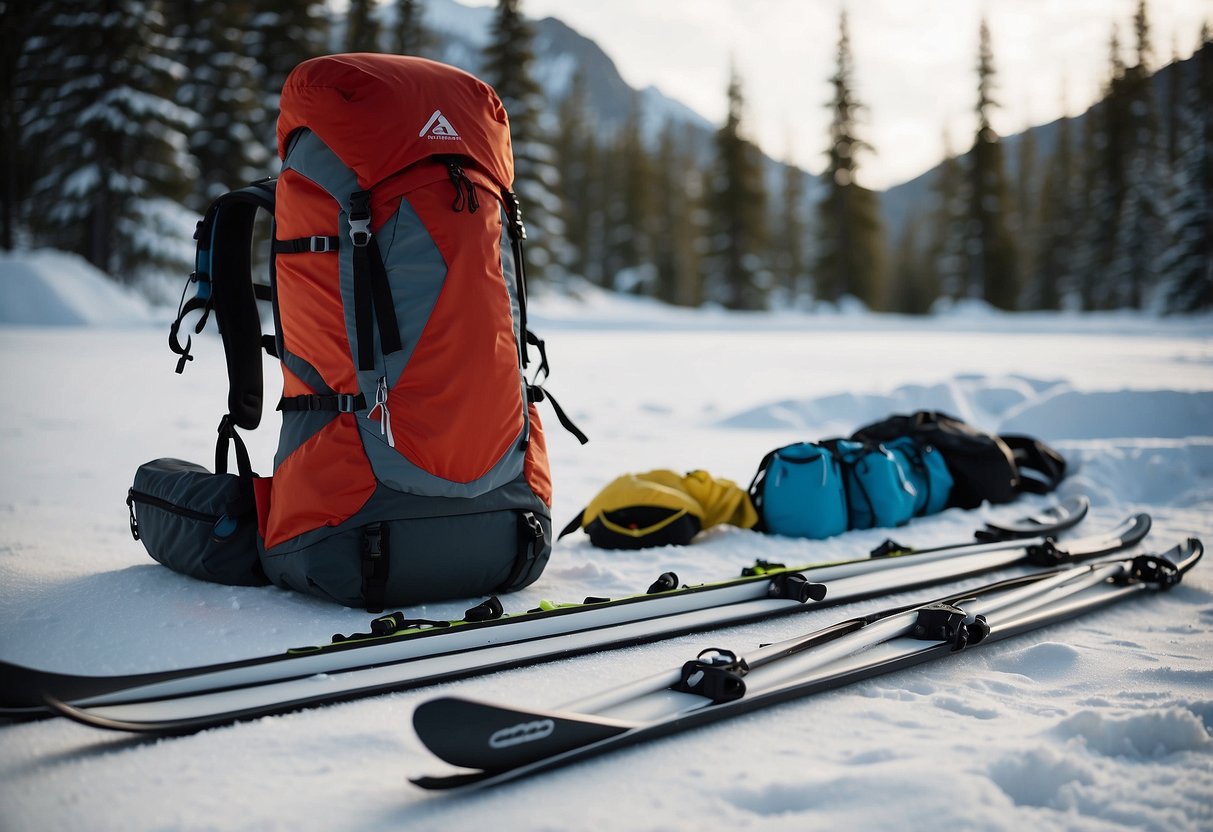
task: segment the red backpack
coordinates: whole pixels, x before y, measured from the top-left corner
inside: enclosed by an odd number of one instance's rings
[[[282,429],[272,477],[254,479],[264,573],[275,584],[369,609],[514,590],[537,580],[551,551],[551,480],[542,426],[536,408],[548,367],[542,342],[527,330],[522,218],[512,186],[513,165],[507,116],[494,90],[465,71],[421,58],[376,54],[345,54],[311,59],[293,70],[283,90],[278,132],[281,175],[219,198],[199,225],[197,297],[184,307],[213,309],[223,337],[229,372],[229,411],[219,427],[222,458],[236,428],[255,429],[261,418],[261,346],[280,358],[283,376]],[[274,232],[269,291],[259,291],[250,278],[250,242],[257,208],[272,211]],[[276,326],[275,336],[262,336],[254,299],[268,295]],[[527,382],[528,343],[541,351],[536,383]],[[561,422],[585,441],[556,405]]]

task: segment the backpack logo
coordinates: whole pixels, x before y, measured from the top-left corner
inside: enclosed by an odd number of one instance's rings
[[[448,140],[460,140],[461,138],[449,121],[439,110],[436,109],[418,135],[429,139]]]

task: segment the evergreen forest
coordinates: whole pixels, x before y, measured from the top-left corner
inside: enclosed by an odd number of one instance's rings
[[[822,170],[813,174],[770,160],[747,135],[745,81],[734,68],[727,87],[727,117],[707,136],[672,118],[655,130],[639,93],[625,116],[606,128],[586,92],[593,79],[578,71],[557,97],[538,81],[534,27],[520,0],[498,0],[483,52],[453,59],[426,24],[424,0],[350,0],[339,12],[318,0],[50,0],[44,3],[0,0],[2,27],[0,247],[53,247],[77,253],[115,279],[166,296],[164,276],[183,277],[191,270],[194,224],[214,196],[274,172],[277,94],[292,67],[311,56],[340,51],[377,51],[437,58],[460,64],[494,86],[509,112],[519,194],[527,218],[530,277],[536,283],[575,288],[581,281],[678,305],[757,309],[859,303],[872,310],[924,315],[950,302],[979,301],[1001,310],[1147,309],[1179,314],[1213,308],[1213,36],[1208,25],[1189,35],[1198,46],[1189,60],[1159,60],[1147,0],[1109,34],[1103,98],[1083,114],[1052,123],[1046,147],[1033,130],[1003,138],[990,125],[999,100],[997,34],[982,23],[972,78],[972,132],[931,171],[912,209],[891,229],[882,208],[882,193],[861,187],[857,175],[873,148],[863,137],[865,103],[857,96],[851,32],[845,12],[839,17],[828,100],[830,127],[820,138]]]

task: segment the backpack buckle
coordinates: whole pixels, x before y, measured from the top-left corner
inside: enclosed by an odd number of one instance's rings
[[[368,245],[372,235],[370,229],[370,218],[364,219],[350,219],[350,237],[354,246],[360,248],[365,247]]]
[[[337,411],[343,413],[353,413],[357,411],[356,394],[344,394],[338,393],[336,395]]]
[[[371,218],[370,191],[359,191],[351,194],[349,201],[349,213],[350,237],[354,246],[359,248],[366,247],[369,243],[372,236],[370,226]]]
[[[326,253],[333,250],[329,237],[320,235],[314,235],[310,237],[310,252],[317,253]]]

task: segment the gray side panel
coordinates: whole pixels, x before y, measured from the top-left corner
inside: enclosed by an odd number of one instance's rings
[[[389,357],[386,375],[392,385],[400,378],[423,332],[445,283],[447,266],[439,250],[421,220],[406,199],[402,199],[398,211],[381,231],[380,244],[392,292],[396,318],[400,329],[403,350]]]
[[[503,205],[499,209],[502,225],[502,232],[499,243],[502,274],[510,299],[516,344],[523,344],[524,333],[521,332],[521,319],[519,299],[517,293],[516,271],[508,228],[509,218],[505,209]]]
[[[293,170],[325,189],[343,209],[347,206],[349,195],[361,189],[355,174],[321,139],[309,130],[302,130],[292,144],[283,164],[283,170]]]
[[[283,413],[279,442],[274,461],[275,471],[285,459],[332,420],[336,416],[336,412],[316,411],[307,412],[292,411]],[[286,368],[319,394],[330,394],[334,392],[328,387],[315,369],[307,362],[284,349],[281,359]]]
[[[510,300],[515,342],[519,350],[519,358],[521,366],[521,356],[526,347],[521,325],[520,301],[518,295],[515,263],[508,228],[509,218],[504,205],[500,205],[499,210],[502,226],[502,230],[499,241],[500,261],[503,278]],[[520,381],[522,385],[523,419],[524,425],[520,445],[524,448],[530,437],[530,414],[527,406],[526,381],[520,365]]]
[[[468,483],[458,483],[435,476],[414,465],[396,450],[388,446],[382,437],[378,421],[362,418],[359,421],[365,447],[373,469],[381,482],[398,491],[411,494],[455,498],[474,498],[517,479],[522,474],[525,457],[521,435],[515,439],[508,450],[492,469],[483,476]],[[524,432],[529,427],[524,424]]]
[[[282,351],[281,360],[288,370],[319,394],[330,394],[335,393],[326,383],[320,375],[308,362],[284,349]]]
[[[278,448],[274,460],[274,469],[277,470],[289,456],[331,422],[338,414],[334,411],[294,411],[284,413]]]

